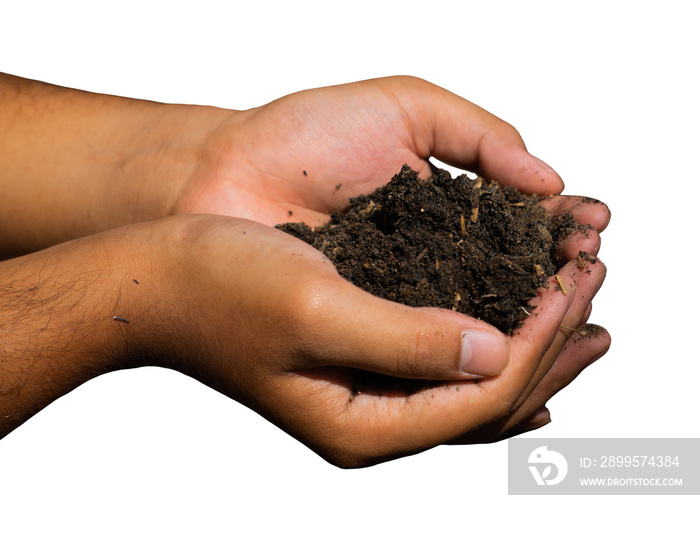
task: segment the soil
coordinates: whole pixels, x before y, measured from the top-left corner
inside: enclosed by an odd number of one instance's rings
[[[497,182],[461,175],[454,179],[442,169],[425,181],[406,165],[388,184],[371,194],[352,199],[346,211],[334,213],[326,225],[313,229],[302,223],[288,223],[277,227],[310,244],[328,256],[342,276],[372,294],[411,306],[431,306],[452,309],[483,320],[510,334],[532,312],[531,299],[563,263],[555,254],[562,237],[582,228],[569,216],[553,217],[539,204],[540,197],[524,195],[513,188],[501,187]]]

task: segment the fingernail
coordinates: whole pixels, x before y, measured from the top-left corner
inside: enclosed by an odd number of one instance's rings
[[[552,168],[546,163],[540,159],[532,155],[533,158],[540,166],[545,172],[555,176],[559,182],[560,192],[564,190],[565,185],[564,185],[563,181],[556,171]]]
[[[551,421],[551,415],[549,409],[543,406],[525,420],[521,422],[519,430],[522,432],[526,432],[538,429],[550,423]]]
[[[605,218],[601,224],[599,231],[600,232],[602,232],[609,224],[611,220],[612,215],[610,210],[609,207],[606,211],[606,213]]]
[[[543,406],[530,416],[529,419],[530,427],[538,428],[547,424],[551,421],[551,415],[549,410],[547,407]]]
[[[477,329],[471,329],[462,331],[462,340],[460,364],[460,370],[471,378],[482,378],[496,375],[502,372],[508,362],[509,352],[508,344],[504,337],[499,332]]]
[[[532,156],[541,166],[546,172],[553,174],[558,174],[550,166],[539,158],[535,157],[537,156]]]

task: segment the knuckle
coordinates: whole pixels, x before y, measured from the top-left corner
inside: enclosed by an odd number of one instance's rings
[[[393,449],[385,444],[377,443],[377,438],[365,440],[354,435],[348,436],[344,440],[335,443],[321,454],[327,461],[340,468],[347,469],[365,468],[385,462],[401,456],[400,448]]]
[[[322,357],[332,340],[334,321],[338,316],[337,298],[339,285],[336,278],[313,278],[296,283],[287,295],[287,303],[284,310],[287,314],[287,326],[299,351],[305,356],[311,358]]]
[[[419,77],[412,75],[404,74],[406,75],[398,75],[392,78],[394,82],[398,83],[408,88],[430,87],[434,85]]]
[[[356,424],[350,424],[346,422],[337,421],[335,425],[331,424],[327,426],[322,440],[317,443],[313,450],[328,462],[340,468],[346,469],[361,468],[373,465],[384,459],[378,449],[378,444],[372,445],[366,435],[368,429],[358,428]]]
[[[497,133],[501,139],[504,139],[511,142],[524,143],[523,139],[520,133],[515,126],[510,123],[502,119],[498,121],[500,123],[497,129]]]
[[[488,423],[494,423],[503,420],[510,416],[517,408],[519,403],[523,400],[522,394],[511,386],[507,389],[500,387],[496,387],[487,391],[484,386],[481,391],[488,394],[488,399],[487,406],[484,411],[488,416]]]
[[[325,457],[327,461],[340,468],[349,469],[364,468],[377,463],[375,461],[365,454],[354,451],[348,451],[344,449],[338,449]]]
[[[520,400],[515,394],[509,398],[505,398],[495,403],[492,412],[493,421],[499,421],[505,419],[511,415],[516,411]]]
[[[435,344],[441,337],[440,329],[427,325],[421,325],[411,330],[405,341],[406,347],[402,349],[399,359],[397,361],[397,369],[402,373],[408,376],[425,376],[435,370]]]
[[[297,284],[288,296],[288,300],[289,304],[287,310],[292,322],[292,327],[302,334],[306,334],[314,329],[319,324],[319,320],[327,310],[329,293],[326,286],[318,280],[314,279]]]

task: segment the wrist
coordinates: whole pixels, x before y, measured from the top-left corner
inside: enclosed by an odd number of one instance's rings
[[[128,226],[65,243],[25,256],[0,263],[0,425],[0,436],[9,432],[51,402],[92,378],[111,371],[148,365],[179,368],[188,344],[184,343],[195,328],[189,321],[197,319],[198,313],[188,317],[197,298],[186,295],[187,271],[197,272],[187,246],[182,246],[182,230],[188,227],[187,218],[181,217]]]
[[[93,240],[104,253],[100,266],[104,268],[106,287],[101,303],[108,307],[100,316],[116,334],[112,334],[112,344],[117,346],[116,362],[108,370],[154,365],[179,370],[190,360],[194,343],[195,357],[207,341],[207,322],[212,312],[202,305],[217,300],[211,289],[201,285],[202,274],[207,274],[208,267],[201,259],[201,251],[205,246],[198,239],[197,221],[209,218],[183,215],[167,217],[153,221],[121,227],[86,239]]]
[[[191,182],[213,167],[212,158],[216,156],[217,149],[214,145],[218,129],[238,112],[207,106],[164,104],[143,102],[134,116],[130,134],[122,140],[130,146],[121,159],[115,161],[106,187],[107,191],[116,191],[115,204],[111,204],[110,211],[129,216],[129,220],[120,222],[124,224],[152,221],[175,214],[179,211],[178,204]]]
[[[25,254],[79,237],[138,222],[153,220],[172,214],[179,194],[206,160],[210,138],[218,127],[235,112],[210,107],[165,104],[75,90],[0,74],[0,178],[0,258]]]
[[[26,256],[0,263],[0,384],[0,435],[6,434],[51,402],[87,381],[104,373],[134,365],[136,348],[127,328],[130,324],[114,318],[133,300],[123,290],[123,267],[117,263],[122,256],[124,241],[105,234],[69,242]]]

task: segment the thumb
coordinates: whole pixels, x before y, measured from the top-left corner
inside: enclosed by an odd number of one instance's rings
[[[449,164],[474,171],[487,178],[497,180],[503,185],[513,186],[528,194],[548,195],[561,193],[564,187],[561,177],[548,165],[528,152],[522,137],[513,126],[469,101],[439,87],[425,83],[429,88],[419,87],[433,101],[422,104],[430,106],[429,116],[419,125],[414,121],[414,127],[418,130],[418,144],[428,145],[427,153]]]
[[[413,308],[376,297],[343,280],[343,286],[333,292],[315,322],[317,363],[352,367],[401,378],[441,380],[456,380],[482,378],[497,375],[507,366],[509,355],[508,341],[502,333],[486,323],[449,310],[433,308]]]

